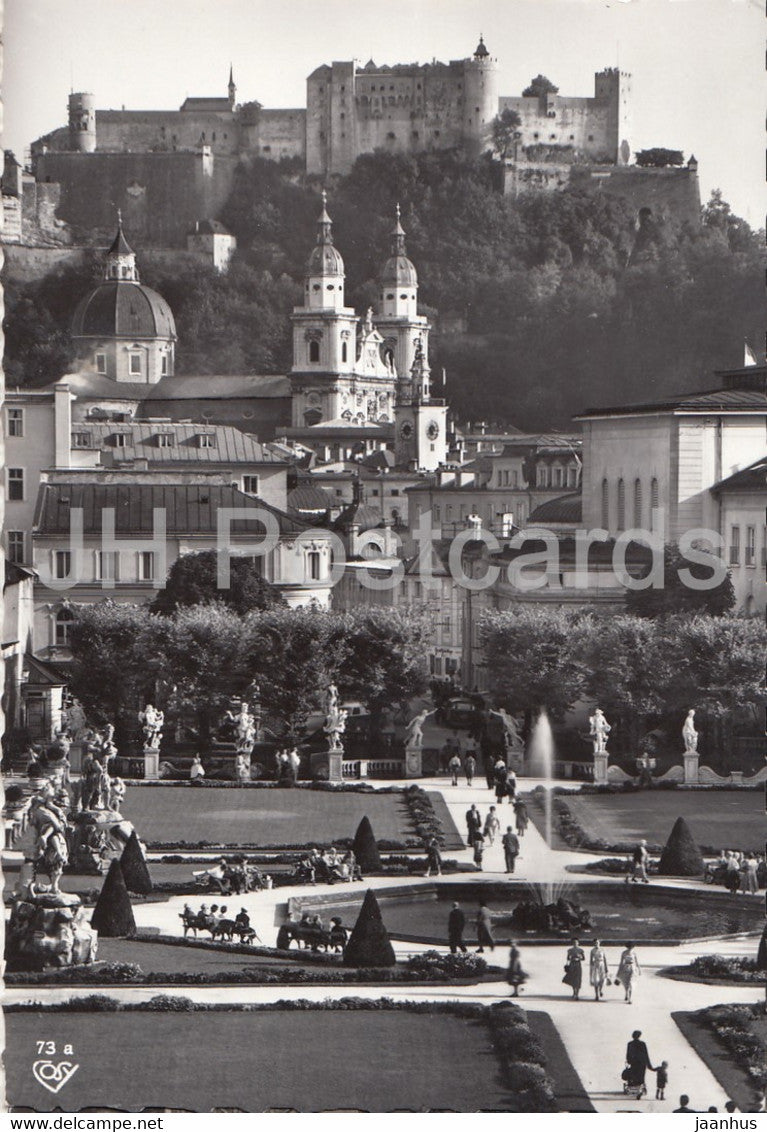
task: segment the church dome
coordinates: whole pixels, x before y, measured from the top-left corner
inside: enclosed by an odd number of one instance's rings
[[[414,264],[405,254],[392,256],[386,261],[382,270],[381,279],[382,286],[417,286],[417,274]]]
[[[176,329],[173,314],[166,300],[154,290],[138,282],[123,280],[106,280],[89,292],[77,306],[72,323],[72,333],[73,337],[126,338],[136,339],[159,338],[176,338]]]
[[[331,275],[344,276],[345,271],[342,257],[333,244],[325,243],[315,245],[310,255],[307,265],[307,275]]]

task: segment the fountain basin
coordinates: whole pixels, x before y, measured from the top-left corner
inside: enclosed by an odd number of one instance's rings
[[[762,900],[745,897],[733,898],[729,893],[687,889],[655,884],[643,886],[609,882],[564,884],[549,893],[523,882],[466,882],[441,881],[375,891],[385,925],[394,940],[444,946],[447,940],[447,920],[452,901],[459,901],[467,918],[466,941],[475,940],[473,917],[480,899],[486,901],[494,915],[495,937],[499,944],[513,939],[533,943],[561,942],[577,932],[565,929],[559,931],[523,930],[512,926],[511,917],[516,904],[535,898],[546,904],[561,895],[591,913],[592,929],[579,932],[582,939],[598,937],[606,944],[620,945],[629,940],[644,944],[671,944],[760,931],[763,923]],[[324,920],[339,914],[347,926],[353,926],[362,903],[363,892],[338,892],[294,898],[289,903],[291,910],[315,909]]]

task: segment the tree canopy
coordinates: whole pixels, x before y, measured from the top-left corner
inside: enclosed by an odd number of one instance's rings
[[[164,589],[160,591],[152,604],[153,612],[168,614],[180,607],[221,602],[240,614],[255,610],[261,610],[285,604],[278,590],[261,576],[258,562],[250,558],[230,558],[230,586],[225,589],[219,588],[217,580],[218,562],[217,550],[212,549],[181,555],[171,566]]]
[[[559,89],[552,81],[542,74],[539,74],[531,80],[529,84],[522,92],[522,97],[540,97],[550,93],[554,94],[558,93]]]
[[[643,167],[657,167],[680,166],[684,163],[683,151],[659,147],[638,151],[635,155],[636,164]]]

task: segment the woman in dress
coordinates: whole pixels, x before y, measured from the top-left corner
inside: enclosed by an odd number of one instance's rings
[[[620,958],[616,979],[623,985],[625,993],[625,1001],[631,1004],[633,996],[633,989],[635,981],[641,974],[641,970],[633,943],[628,943]]]
[[[516,945],[515,941],[511,941],[508,967],[507,972],[507,980],[509,984],[513,989],[512,996],[514,997],[518,996],[521,985],[527,980],[528,976],[521,967],[521,954]]]
[[[516,829],[518,837],[522,838],[524,835],[528,826],[529,817],[526,804],[521,798],[514,801],[514,806]]]
[[[589,958],[590,965],[589,976],[590,983],[593,987],[596,1001],[602,1001],[604,984],[608,978],[608,968],[606,956],[599,939],[595,939]]]
[[[484,836],[488,845],[493,846],[496,835],[500,832],[500,823],[495,806],[490,806],[489,811],[485,820],[484,829]]]
[[[627,1044],[626,1057],[627,1069],[623,1072],[626,1090],[637,1088],[637,1100],[646,1094],[645,1074],[648,1069],[652,1070],[646,1043],[641,1040],[641,1031],[635,1030],[632,1034],[632,1040]]]
[[[573,939],[567,953],[565,971],[563,982],[571,987],[573,998],[578,1001],[583,976],[582,967],[585,958],[585,953],[581,948],[578,939]]]
[[[477,831],[473,840],[473,859],[476,866],[481,871],[485,846],[485,839],[481,832]]]
[[[748,894],[757,894],[759,886],[758,875],[758,859],[753,852],[747,855],[745,863],[745,878],[744,891]]]
[[[489,908],[484,901],[480,901],[476,918],[477,940],[479,945],[477,949],[477,953],[483,953],[486,944],[492,952],[495,946],[495,942],[492,930],[492,914]]]

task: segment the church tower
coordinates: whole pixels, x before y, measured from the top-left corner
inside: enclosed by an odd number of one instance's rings
[[[368,315],[358,340],[358,317],[353,309],[345,306],[344,291],[345,274],[343,259],[333,243],[332,223],[326,209],[326,195],[323,191],[323,204],[318,223],[317,240],[307,263],[304,286],[304,305],[293,310],[293,364],[291,372],[293,426],[299,428],[332,421],[353,424],[392,420],[395,378],[393,369],[384,362],[383,341]]]
[[[230,71],[228,85],[228,98],[231,109],[234,109],[236,101],[236,85],[233,76],[233,67],[230,63]]]

